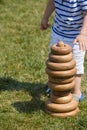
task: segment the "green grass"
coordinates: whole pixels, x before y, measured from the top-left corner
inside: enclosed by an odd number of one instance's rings
[[[40,28],[40,24],[43,12],[46,4],[46,0],[11,0],[0,0],[0,130],[87,130],[87,100],[79,104],[80,112],[76,117],[72,118],[65,119],[53,118],[45,114],[44,110],[45,106],[44,103],[47,97],[44,94],[44,90],[45,84],[47,81],[47,76],[45,72],[45,62],[48,56],[49,45],[50,35],[50,27],[49,29],[45,31],[41,31]],[[85,65],[85,73],[84,77],[82,81],[82,88],[86,96],[87,86],[87,58],[86,56]]]

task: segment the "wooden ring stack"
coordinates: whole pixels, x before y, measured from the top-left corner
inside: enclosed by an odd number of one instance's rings
[[[75,84],[74,78],[76,73],[76,64],[73,58],[72,51],[72,47],[67,44],[66,44],[61,41],[59,43],[55,44],[51,47],[51,53],[50,53],[48,58],[46,62],[46,72],[48,75],[48,86],[51,90],[52,93],[50,97],[45,103],[46,109],[46,113],[47,113],[52,116],[57,117],[65,118],[66,117],[71,117],[75,116],[78,112],[79,110],[78,106],[78,102],[74,99],[71,93],[71,90],[74,88]]]

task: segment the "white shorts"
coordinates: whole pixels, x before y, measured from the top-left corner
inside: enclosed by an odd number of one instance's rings
[[[53,32],[52,32],[50,44],[50,47],[54,44],[58,43],[58,41],[63,41],[65,43],[69,44],[72,48],[73,56],[76,62],[76,66],[77,72],[76,74],[84,74],[84,63],[85,51],[79,49],[79,44],[78,43],[74,44],[73,43],[74,39],[69,39],[58,35]]]

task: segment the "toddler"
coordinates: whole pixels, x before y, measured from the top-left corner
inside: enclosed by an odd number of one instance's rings
[[[87,0],[48,0],[48,2],[42,19],[41,24],[41,29],[43,30],[47,29],[50,25],[49,24],[49,19],[53,12],[55,13],[54,16],[54,21],[52,27],[52,32],[51,36],[50,47],[54,44],[60,42],[58,41],[63,41],[65,43],[69,44],[72,48],[73,56],[76,62],[77,74],[76,72],[75,81],[75,86],[73,90],[72,89],[72,93],[75,98],[75,99],[79,101],[84,99],[84,93],[81,92],[81,80],[82,76],[84,73],[84,62],[85,52],[87,49]]]

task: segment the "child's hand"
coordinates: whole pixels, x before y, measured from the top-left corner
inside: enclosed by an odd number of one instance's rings
[[[50,26],[48,22],[48,19],[43,18],[41,22],[41,29],[44,30],[45,30]]]
[[[81,34],[77,36],[73,43],[74,45],[77,41],[81,50],[86,51],[87,49],[87,36],[82,34]]]

